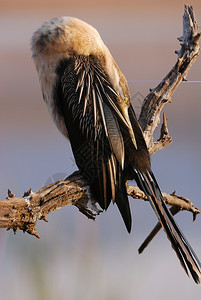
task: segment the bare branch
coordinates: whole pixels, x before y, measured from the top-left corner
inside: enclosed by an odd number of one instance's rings
[[[38,191],[34,193],[31,189],[27,192],[21,198],[17,197],[9,190],[7,199],[0,201],[0,228],[13,229],[15,234],[20,229],[34,235],[39,238],[36,228],[36,224],[38,220],[47,220],[46,218],[48,214],[65,206],[74,205],[78,207],[80,211],[88,217],[95,220],[95,216],[99,214],[101,210],[97,208],[96,204],[93,200],[89,191],[87,184],[79,174],[79,172],[75,172],[65,180],[56,182],[42,188]]]
[[[89,188],[79,172],[75,172],[65,180],[59,181],[56,182],[44,187],[35,193],[31,189],[25,193],[23,197],[17,197],[9,190],[9,196],[4,200],[0,200],[0,228],[13,229],[15,234],[20,229],[39,238],[36,227],[37,221],[42,220],[47,221],[47,216],[48,214],[65,206],[74,205],[84,214],[89,218],[93,219],[102,212],[97,206],[90,193]],[[195,208],[189,199],[179,196],[174,193],[170,194],[163,193],[164,199],[168,205],[176,205],[181,210],[186,210],[190,211],[194,214],[199,214],[200,210]],[[145,195],[138,187],[127,186],[127,191],[128,195],[136,199],[148,200]]]
[[[181,196],[176,195],[175,191],[171,194],[163,193],[163,196],[165,200],[168,205],[173,205],[170,209],[171,213],[174,215],[181,211],[182,210],[187,210],[192,212],[193,214],[193,221],[195,221],[197,214],[200,214],[201,212],[198,208],[194,208],[194,206],[189,199],[185,198]],[[162,227],[160,223],[161,222],[158,222],[153,229],[139,248],[138,250],[140,254],[141,254],[160,230]]]
[[[200,214],[201,212],[199,209],[194,207],[194,205],[189,199],[182,196],[176,195],[176,194],[175,190],[172,194],[162,193],[165,201],[167,205],[171,206],[170,210],[173,215],[174,215],[181,211],[181,210],[185,210],[189,211],[193,213],[193,221],[195,221],[197,214]],[[162,227],[160,223],[159,221],[147,237],[138,250],[140,254],[141,253],[142,253],[144,249],[145,249],[160,230]],[[142,199],[146,201],[148,201],[148,200],[145,194],[138,187],[128,186],[127,191],[128,195],[136,199]]]
[[[160,222],[157,222],[157,223],[153,229],[141,245],[138,250],[138,251],[140,255],[149,244],[160,230],[162,227]],[[180,207],[176,206],[172,206],[170,209],[170,210],[172,214],[173,215],[177,214],[180,210]]]
[[[186,210],[193,213],[193,220],[195,220],[196,215],[201,213],[201,211],[197,208],[194,207],[194,205],[189,199],[182,196],[178,195],[174,192],[172,194],[164,193],[162,193],[164,199],[167,205],[172,206],[178,207],[180,211],[182,210]],[[143,191],[141,191],[138,187],[128,186],[127,189],[127,194],[133,198],[136,199],[141,199],[147,201],[149,200],[147,198]]]
[[[193,10],[192,6],[185,6],[185,10],[183,18],[183,35],[177,39],[180,41],[181,49],[176,52],[178,56],[177,62],[171,70],[159,84],[156,88],[150,90],[150,92],[145,98],[142,107],[140,116],[139,121],[144,132],[145,139],[151,154],[152,153],[155,152],[155,147],[153,139],[153,134],[156,128],[160,122],[160,114],[165,104],[171,102],[172,95],[182,80],[185,80],[188,73],[192,65],[196,60],[199,54],[200,50],[199,43],[200,33],[198,33],[198,27]],[[164,143],[160,143],[162,144],[158,144],[157,150],[164,148]],[[169,138],[165,144],[169,145],[171,141]]]
[[[169,133],[167,126],[167,120],[165,116],[165,113],[163,113],[163,122],[161,128],[160,136],[157,142],[154,142],[150,148],[149,146],[149,151],[150,155],[164,148],[170,144],[172,143],[172,138]]]

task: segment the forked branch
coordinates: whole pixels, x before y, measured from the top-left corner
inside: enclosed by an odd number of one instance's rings
[[[180,83],[184,80],[186,80],[187,75],[192,65],[196,60],[200,52],[199,41],[201,33],[198,33],[198,27],[193,10],[193,6],[185,6],[185,9],[183,19],[183,34],[179,39],[181,47],[179,51],[175,51],[178,56],[176,63],[163,80],[159,83],[157,87],[153,89],[150,89],[150,93],[146,96],[143,102],[140,116],[139,121],[144,132],[145,139],[149,149],[151,155],[156,151],[165,147],[170,144],[172,140],[167,129],[165,131],[166,133],[161,135],[159,142],[154,143],[153,134],[156,128],[160,122],[160,115],[163,108],[166,103],[171,102],[172,95]]]

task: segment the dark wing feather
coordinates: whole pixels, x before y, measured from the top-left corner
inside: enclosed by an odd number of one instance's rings
[[[108,136],[110,144],[111,147],[116,157],[122,168],[123,170],[124,168],[124,160],[125,156],[124,149],[124,143],[120,129],[117,120],[106,103],[102,103],[104,113],[106,124]]]
[[[125,179],[123,174],[124,158],[124,143],[121,132],[119,122],[127,126],[127,124],[117,105],[115,104],[117,95],[101,67],[97,65],[97,61],[94,61],[93,57],[87,57],[81,56],[62,62],[63,66],[58,71],[60,75],[60,81],[57,85],[57,92],[60,96],[61,105],[72,148],[78,168],[90,185],[93,194],[103,209],[107,209],[111,201],[116,202],[123,218],[128,231],[130,232],[131,228],[131,215],[125,185]]]

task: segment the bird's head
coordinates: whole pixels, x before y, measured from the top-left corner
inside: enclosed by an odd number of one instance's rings
[[[91,54],[96,54],[102,50],[103,51],[105,46],[101,39],[99,34],[96,29],[91,26],[83,21],[76,18],[70,17],[58,17],[60,18],[55,18],[44,23],[34,34],[32,40],[32,45],[33,57],[41,54],[50,55],[60,54],[62,53],[66,55],[70,54],[74,52],[78,54],[90,55]]]
[[[128,91],[126,80],[114,61],[110,52],[103,42],[99,34],[95,28],[85,22],[73,17],[58,17],[60,18],[55,18],[46,22],[33,34],[32,41],[32,54],[39,74],[48,68],[52,70],[55,70],[61,60],[70,58],[73,55],[84,55],[86,56],[93,55],[98,58],[102,66],[109,77],[114,87],[119,94],[122,94],[122,89]],[[128,97],[129,96],[127,91],[126,93]],[[124,87],[120,88],[122,84]]]

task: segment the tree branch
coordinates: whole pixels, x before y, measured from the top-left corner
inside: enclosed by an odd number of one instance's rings
[[[199,44],[199,40],[201,33],[198,33],[198,27],[193,10],[193,6],[186,6],[185,4],[185,9],[183,19],[183,35],[177,39],[180,41],[181,49],[177,51],[175,51],[178,56],[177,62],[165,77],[159,84],[156,88],[150,89],[150,93],[146,96],[143,102],[140,116],[139,121],[144,132],[145,139],[151,154],[158,150],[163,148],[168,145],[172,142],[172,140],[168,133],[165,139],[165,141],[160,143],[161,139],[160,138],[158,143],[159,147],[156,146],[153,139],[153,134],[156,128],[160,122],[160,114],[165,104],[171,102],[172,95],[182,80],[185,80],[188,73],[192,65],[196,60],[199,54],[200,50]]]
[[[182,196],[176,195],[176,194],[175,190],[172,194],[162,193],[165,201],[167,205],[171,206],[170,210],[173,215],[174,215],[181,211],[182,210],[186,210],[193,213],[193,221],[197,220],[196,219],[197,214],[200,214],[201,212],[198,208],[195,208],[193,204],[189,199],[185,198]],[[160,222],[158,222],[154,228],[142,244],[138,249],[139,253],[142,253],[144,249],[145,249],[160,230],[162,227]],[[130,186],[127,189],[127,191],[128,195],[136,199],[142,199],[148,201],[148,200],[144,193],[139,188]]]
[[[97,206],[91,195],[88,187],[82,176],[77,171],[64,180],[56,182],[42,188],[38,192],[33,192],[31,189],[25,193],[23,197],[16,197],[9,189],[8,196],[5,200],[0,201],[0,228],[13,229],[15,234],[20,229],[39,238],[36,227],[38,220],[42,220],[47,221],[47,216],[48,214],[65,206],[74,205],[84,214],[89,218],[93,219],[102,212]],[[168,205],[176,205],[181,210],[186,210],[190,211],[195,215],[201,212],[200,210],[194,207],[190,200],[175,194],[169,194],[163,193],[164,199]],[[127,186],[127,192],[130,197],[137,199],[142,199],[146,201],[148,200],[144,193],[137,187]]]
[[[93,219],[102,212],[97,206],[90,193],[89,188],[79,172],[75,172],[63,181],[58,181],[42,188],[38,191],[34,193],[31,189],[27,192],[21,198],[17,197],[9,190],[7,199],[0,201],[0,228],[13,229],[15,234],[19,228],[39,238],[36,227],[38,220],[48,221],[46,218],[48,214],[65,206],[74,205],[84,214],[89,218]],[[176,52],[178,56],[177,62],[167,75],[156,88],[152,89],[149,94],[145,97],[142,107],[139,121],[142,127],[149,150],[150,155],[170,144],[172,140],[168,130],[165,115],[163,115],[163,123],[161,129],[161,133],[158,141],[154,143],[153,134],[160,121],[160,117],[161,111],[166,103],[170,102],[171,96],[180,83],[185,79],[190,68],[197,58],[199,54],[200,49],[198,44],[200,36],[192,7],[186,6],[183,19],[183,33],[182,37],[178,38],[181,44],[181,49]],[[193,206],[190,200],[175,194],[168,194],[164,193],[163,195],[167,204],[173,206],[171,209],[174,213],[183,210],[187,210],[193,213],[194,219],[201,211]],[[127,186],[127,191],[128,195],[136,199],[140,199],[147,200],[144,193],[136,187]],[[160,225],[157,224],[156,227],[140,250],[143,250],[153,237],[160,229]]]
[[[79,210],[89,218],[94,219],[101,211],[97,207],[90,194],[89,189],[86,183],[80,175],[79,172],[75,172],[66,179],[67,180],[58,181],[42,188],[38,191],[34,193],[31,189],[25,193],[22,198],[16,197],[9,189],[8,196],[5,200],[0,201],[0,228],[13,229],[15,234],[20,229],[34,235],[39,238],[36,228],[36,224],[38,220],[48,221],[46,218],[48,214],[65,206],[74,205],[79,208]]]

